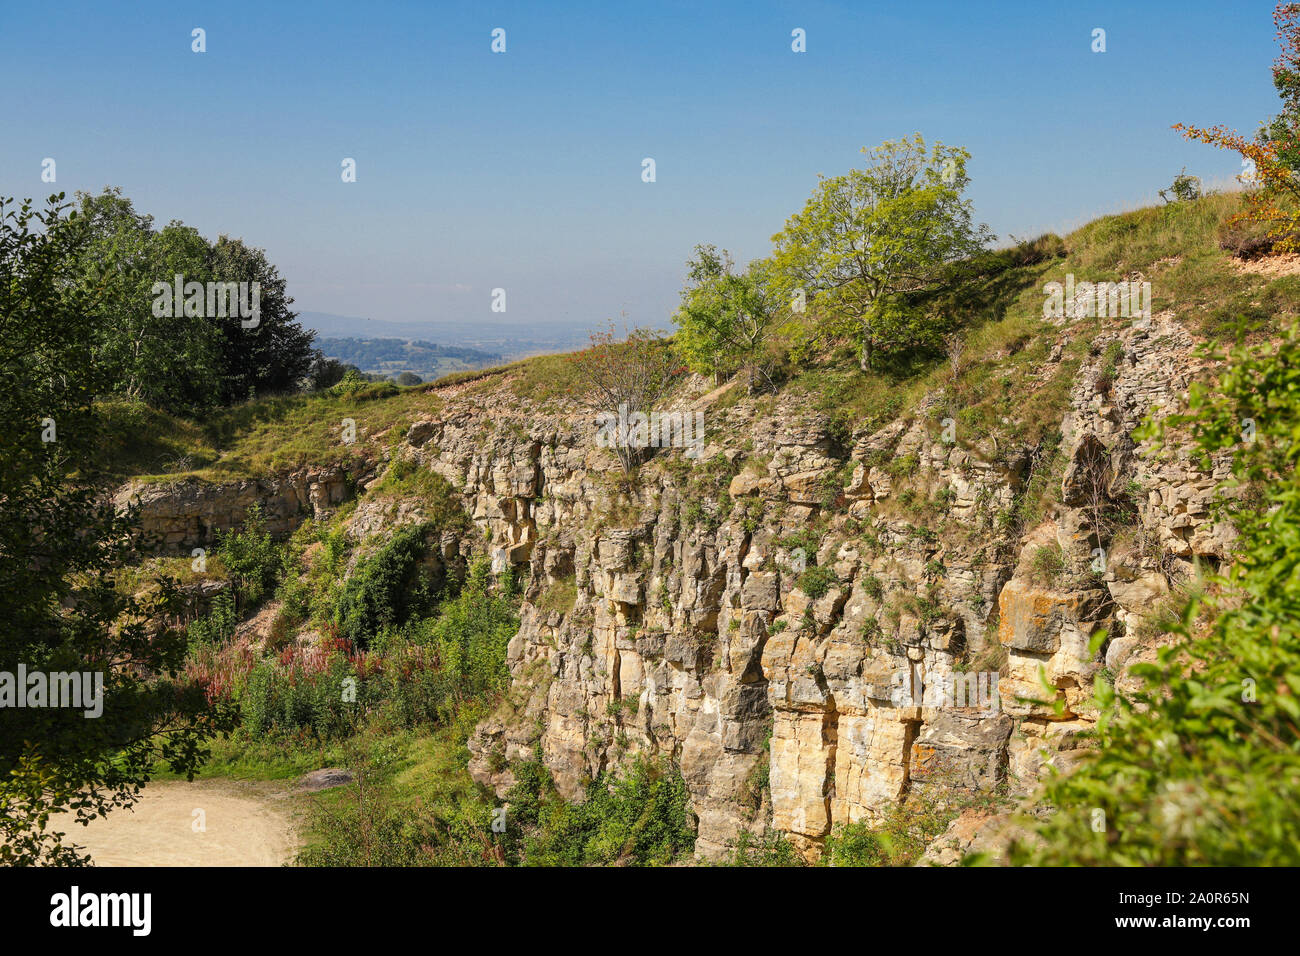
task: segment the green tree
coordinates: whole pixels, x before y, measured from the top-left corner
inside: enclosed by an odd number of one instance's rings
[[[178,220],[157,231],[151,216],[140,214],[118,188],[95,195],[79,193],[79,226],[88,234],[78,250],[78,277],[98,318],[98,360],[108,367],[110,390],[168,411],[192,415],[258,395],[297,389],[310,374],[317,354],[311,347],[313,333],[300,327],[283,279],[263,251],[222,235],[214,244]],[[155,309],[155,283],[172,287],[178,274],[184,282],[248,283],[252,305],[252,283],[257,283],[259,309],[256,325],[232,316],[188,314],[183,301]]]
[[[187,280],[204,282],[211,278],[208,243],[194,230],[175,221],[160,232],[154,230],[152,217],[138,213],[130,200],[117,189],[107,189],[97,196],[79,192],[78,227],[87,233],[77,249],[78,277],[97,319],[97,362],[106,366],[108,389],[160,409],[192,414],[214,407],[219,402],[222,361],[215,325],[202,317],[186,316],[183,308],[171,309],[172,314],[155,315],[153,285],[159,281],[171,286],[177,273]]]
[[[59,194],[42,213],[0,198],[0,417],[10,426],[0,430],[0,673],[8,675],[8,693],[27,692],[13,683],[20,664],[31,674],[86,673],[102,675],[102,715],[87,718],[85,708],[0,706],[0,862],[11,864],[66,864],[84,860],[61,828],[130,804],[160,758],[181,774],[199,766],[205,739],[234,723],[228,708],[210,703],[203,687],[180,677],[185,651],[185,636],[163,624],[178,608],[174,583],[164,579],[153,599],[123,595],[115,589],[111,575],[136,551],[130,515],[115,514],[89,468],[96,439],[93,400],[105,388],[104,368],[95,361],[97,322],[94,299],[79,281],[78,261],[88,234]]]
[[[738,371],[746,372],[749,391],[755,390],[760,383],[772,388],[772,357],[766,350],[779,313],[778,295],[773,286],[771,260],[755,260],[742,272],[737,272],[730,254],[711,245],[696,245],[694,257],[688,261],[687,285],[682,292],[682,303],[674,318],[680,330],[675,343],[693,370],[721,378]]]
[[[922,314],[909,307],[906,295],[930,288],[942,279],[946,265],[977,253],[992,237],[985,226],[973,226],[971,202],[961,197],[969,181],[966,169],[969,152],[937,143],[928,148],[920,134],[862,151],[869,157],[866,168],[822,179],[801,212],[791,216],[782,231],[773,237],[776,246],[774,264],[787,292],[802,290],[806,297],[815,297],[840,321],[828,320],[823,331],[829,334],[852,333],[860,344],[862,369],[869,370],[876,354],[911,347],[939,332]]]
[[[257,324],[248,328],[238,320],[213,320],[219,330],[222,354],[221,397],[224,403],[231,404],[259,395],[296,390],[311,372],[314,356],[311,346],[315,334],[302,327],[290,307],[294,300],[287,293],[285,280],[261,249],[249,247],[241,240],[222,236],[212,245],[210,254],[211,272],[219,282],[258,282],[260,291],[260,311]]]
[[[359,369],[355,366],[326,356],[318,350],[315,350],[307,375],[307,387],[313,391],[318,391],[328,389],[341,382],[349,371],[359,374]]]

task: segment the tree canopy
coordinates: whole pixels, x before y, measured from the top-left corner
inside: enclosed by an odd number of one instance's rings
[[[195,414],[262,394],[296,389],[310,372],[315,355],[311,347],[314,334],[300,327],[283,279],[263,251],[222,235],[213,243],[178,220],[156,230],[151,216],[139,213],[119,189],[107,189],[98,195],[79,193],[77,228],[85,234],[79,243],[72,277],[86,293],[87,308],[96,316],[94,358],[106,371],[105,388],[172,413]],[[155,282],[170,286],[178,274],[187,282],[258,283],[260,308],[256,324],[245,324],[237,318],[188,314],[182,307],[160,316],[153,307]]]
[[[0,861],[7,863],[70,863],[81,859],[59,828],[129,803],[159,758],[184,774],[198,767],[204,739],[230,725],[228,712],[209,702],[203,687],[182,677],[185,637],[162,623],[176,609],[174,584],[163,579],[153,597],[127,596],[116,590],[110,573],[137,551],[131,514],[118,514],[103,498],[88,467],[96,437],[92,402],[107,385],[108,368],[94,361],[101,328],[94,291],[75,279],[90,233],[58,195],[43,212],[0,199],[0,414],[10,425],[0,435],[0,622],[0,677],[13,693],[26,694],[41,683],[22,685],[17,676],[42,674],[48,693],[57,674],[100,674],[102,712],[97,717],[67,706],[0,707]],[[125,245],[117,252],[127,262],[140,250]]]
[[[928,148],[921,134],[865,150],[867,166],[836,177],[823,177],[800,213],[793,214],[775,237],[774,267],[788,293],[819,299],[834,317],[825,332],[852,332],[860,343],[862,368],[869,369],[877,353],[911,347],[930,336],[932,324],[909,307],[906,294],[925,290],[941,279],[945,265],[976,254],[992,237],[986,227],[973,225],[971,201],[961,198],[967,184],[967,151],[936,143]]]
[[[766,348],[780,313],[771,260],[755,260],[742,272],[737,271],[730,253],[709,244],[696,245],[694,257],[688,261],[687,285],[682,292],[682,303],[674,318],[680,330],[674,342],[694,371],[725,377],[739,370],[747,371],[751,390],[760,384],[772,386],[772,359]]]

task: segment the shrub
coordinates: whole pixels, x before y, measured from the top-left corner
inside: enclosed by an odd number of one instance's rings
[[[430,612],[440,584],[432,578],[422,563],[426,548],[424,538],[427,526],[422,524],[399,529],[389,541],[358,566],[345,585],[333,614],[341,637],[364,649],[383,627],[401,625],[413,615]]]
[[[1168,203],[1177,202],[1188,202],[1200,198],[1202,191],[1202,185],[1199,177],[1186,175],[1185,167],[1175,176],[1170,187],[1159,191],[1160,197]]]
[[[234,600],[230,591],[222,591],[214,597],[210,611],[207,615],[197,618],[188,625],[187,632],[191,647],[195,644],[211,646],[218,646],[230,640],[234,635],[238,619],[234,606]]]
[[[1064,552],[1058,544],[1039,546],[1034,552],[1031,558],[1029,571],[1031,579],[1037,584],[1050,587],[1056,585],[1064,573],[1066,565]]]
[[[530,761],[516,768],[516,783],[506,798],[516,811],[516,820],[528,828],[523,838],[523,862],[529,865],[576,865],[624,862],[636,865],[664,865],[693,848],[695,835],[685,784],[675,764],[637,757],[621,776],[600,775],[588,786],[585,802],[569,805],[558,797],[545,770],[538,761]]]
[[[349,367],[341,379],[329,388],[331,394],[337,396],[350,396],[369,387],[371,383],[364,378],[358,369]]]
[[[794,867],[804,865],[804,861],[782,832],[770,829],[761,837],[756,837],[748,831],[741,831],[731,850],[728,862],[730,866],[749,867]]]
[[[241,602],[258,603],[274,585],[283,568],[281,549],[275,544],[267,527],[261,506],[256,504],[249,507],[244,526],[240,531],[218,532],[216,552],[228,570]]]
[[[482,557],[472,565],[463,589],[456,599],[445,603],[427,633],[436,650],[445,678],[455,687],[458,698],[498,693],[508,686],[510,676],[506,658],[507,646],[519,628],[512,577],[505,576],[499,589],[492,590],[489,561]]]
[[[274,659],[265,659],[258,663],[249,674],[246,686],[240,700],[244,729],[253,737],[305,730],[320,739],[349,736],[355,730],[357,717],[364,700],[359,690],[355,702],[344,699],[344,679],[358,680],[356,671],[345,657],[339,656],[331,661],[328,669],[314,673],[301,666],[281,667]]]
[[[806,569],[799,578],[798,587],[813,600],[817,600],[829,592],[830,588],[838,583],[835,573],[830,567],[814,566]]]
[[[928,845],[946,829],[948,825],[973,798],[954,792],[945,794],[943,800],[934,800],[916,795],[901,805],[891,807],[877,820],[837,825],[827,837],[820,865],[860,867],[877,866],[910,866],[920,859]]]

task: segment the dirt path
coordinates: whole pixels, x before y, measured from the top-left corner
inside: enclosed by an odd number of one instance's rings
[[[192,782],[159,782],[148,785],[133,808],[115,810],[84,828],[75,825],[65,831],[72,842],[84,846],[97,866],[277,866],[291,859],[298,846],[295,823],[296,813],[287,785],[221,780]]]

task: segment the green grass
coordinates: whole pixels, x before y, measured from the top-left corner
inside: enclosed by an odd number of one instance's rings
[[[796,373],[788,386],[797,393],[809,394],[817,408],[837,419],[844,434],[860,428],[877,429],[895,418],[911,416],[922,397],[937,395],[944,399],[933,411],[936,435],[940,419],[956,411],[958,444],[977,442],[994,433],[1033,446],[1057,428],[1077,372],[1097,334],[1129,323],[1127,319],[1080,318],[1059,329],[1043,320],[1044,284],[1073,274],[1077,281],[1120,281],[1136,271],[1152,284],[1152,312],[1173,309],[1180,322],[1203,335],[1222,335],[1237,316],[1244,314],[1274,330],[1300,303],[1300,277],[1269,278],[1241,272],[1218,244],[1217,227],[1240,207],[1239,194],[1215,194],[1196,201],[1142,209],[1099,219],[1055,242],[1050,236],[994,252],[967,267],[962,283],[933,297],[932,306],[957,318],[964,343],[960,372],[954,379],[951,364],[936,351],[900,358],[883,368],[865,374],[858,369],[854,350],[844,345],[827,353],[818,364]],[[1068,335],[1069,341],[1057,366],[1046,366],[1052,346]]]
[[[100,471],[106,477],[120,481],[129,477],[160,482],[192,477],[215,482],[258,476],[314,465],[341,463],[379,453],[377,436],[392,428],[403,432],[415,419],[436,414],[443,401],[425,385],[402,389],[378,384],[349,395],[311,394],[270,397],[215,411],[201,425],[130,403],[117,401],[100,404],[102,444]],[[342,442],[343,420],[351,418],[356,424],[356,442],[350,445]]]
[[[313,742],[308,736],[298,737],[279,736],[254,739],[239,730],[228,737],[214,739],[209,745],[211,755],[196,776],[200,779],[223,778],[238,780],[289,780],[323,767],[340,766],[344,759],[342,742]],[[185,778],[160,765],[152,777],[156,780],[176,780]]]

